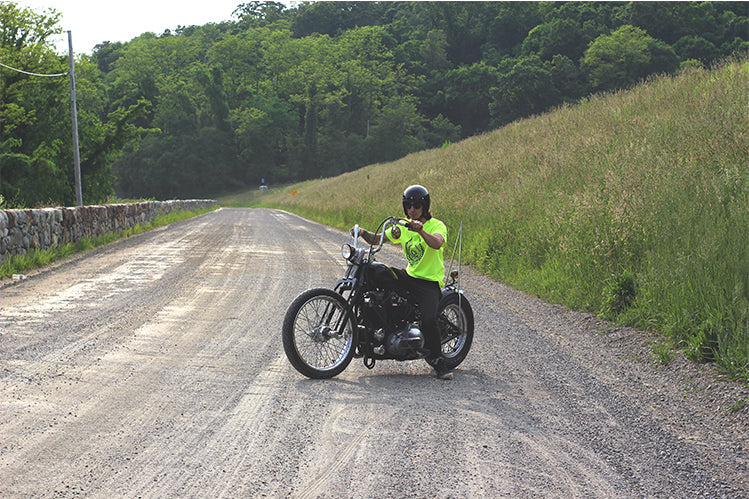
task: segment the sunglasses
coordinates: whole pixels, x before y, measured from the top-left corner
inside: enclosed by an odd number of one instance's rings
[[[409,209],[412,207],[416,209],[420,209],[422,207],[422,203],[420,202],[404,202],[403,205],[405,209]]]

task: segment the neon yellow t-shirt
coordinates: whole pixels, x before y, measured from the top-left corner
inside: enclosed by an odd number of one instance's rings
[[[430,247],[419,234],[406,228],[401,228],[400,238],[394,238],[390,228],[386,232],[387,238],[394,243],[402,245],[408,264],[406,271],[410,276],[421,279],[438,282],[440,287],[444,286],[444,268],[443,251],[447,238],[447,228],[443,222],[432,217],[423,224],[423,231],[432,234],[440,234],[445,241],[438,251]]]

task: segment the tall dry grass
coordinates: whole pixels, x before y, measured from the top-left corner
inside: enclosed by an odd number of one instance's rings
[[[631,90],[595,96],[579,104],[511,124],[499,130],[439,149],[417,153],[392,163],[372,165],[355,172],[296,185],[297,195],[289,194],[291,188],[265,195],[263,205],[281,207],[342,228],[358,223],[370,228],[387,215],[399,213],[400,194],[407,185],[417,183],[427,186],[432,194],[434,214],[454,230],[464,221],[464,258],[472,265],[509,284],[552,301],[596,313],[624,324],[660,331],[695,360],[714,360],[734,377],[749,379],[749,64],[745,58],[710,69],[691,69],[677,76],[654,79]]]

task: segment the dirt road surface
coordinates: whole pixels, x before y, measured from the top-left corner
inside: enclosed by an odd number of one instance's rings
[[[348,235],[277,210],[223,209],[94,250],[0,288],[0,497],[296,497],[300,498],[441,497],[749,497],[749,408],[729,410],[749,395],[746,386],[718,380],[711,368],[677,360],[664,367],[654,363],[648,334],[612,327],[592,316],[549,305],[465,269],[463,283],[477,318],[473,349],[450,381],[437,380],[423,361],[379,363],[370,371],[357,360],[335,380],[307,380],[292,368],[283,354],[280,333],[285,308],[300,291],[313,286],[331,286],[344,270],[340,250]],[[380,256],[385,263],[398,263],[397,247]]]

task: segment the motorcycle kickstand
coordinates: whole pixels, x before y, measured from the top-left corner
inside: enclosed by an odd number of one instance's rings
[[[376,361],[373,357],[365,356],[363,359],[364,366],[371,370],[375,367]]]

